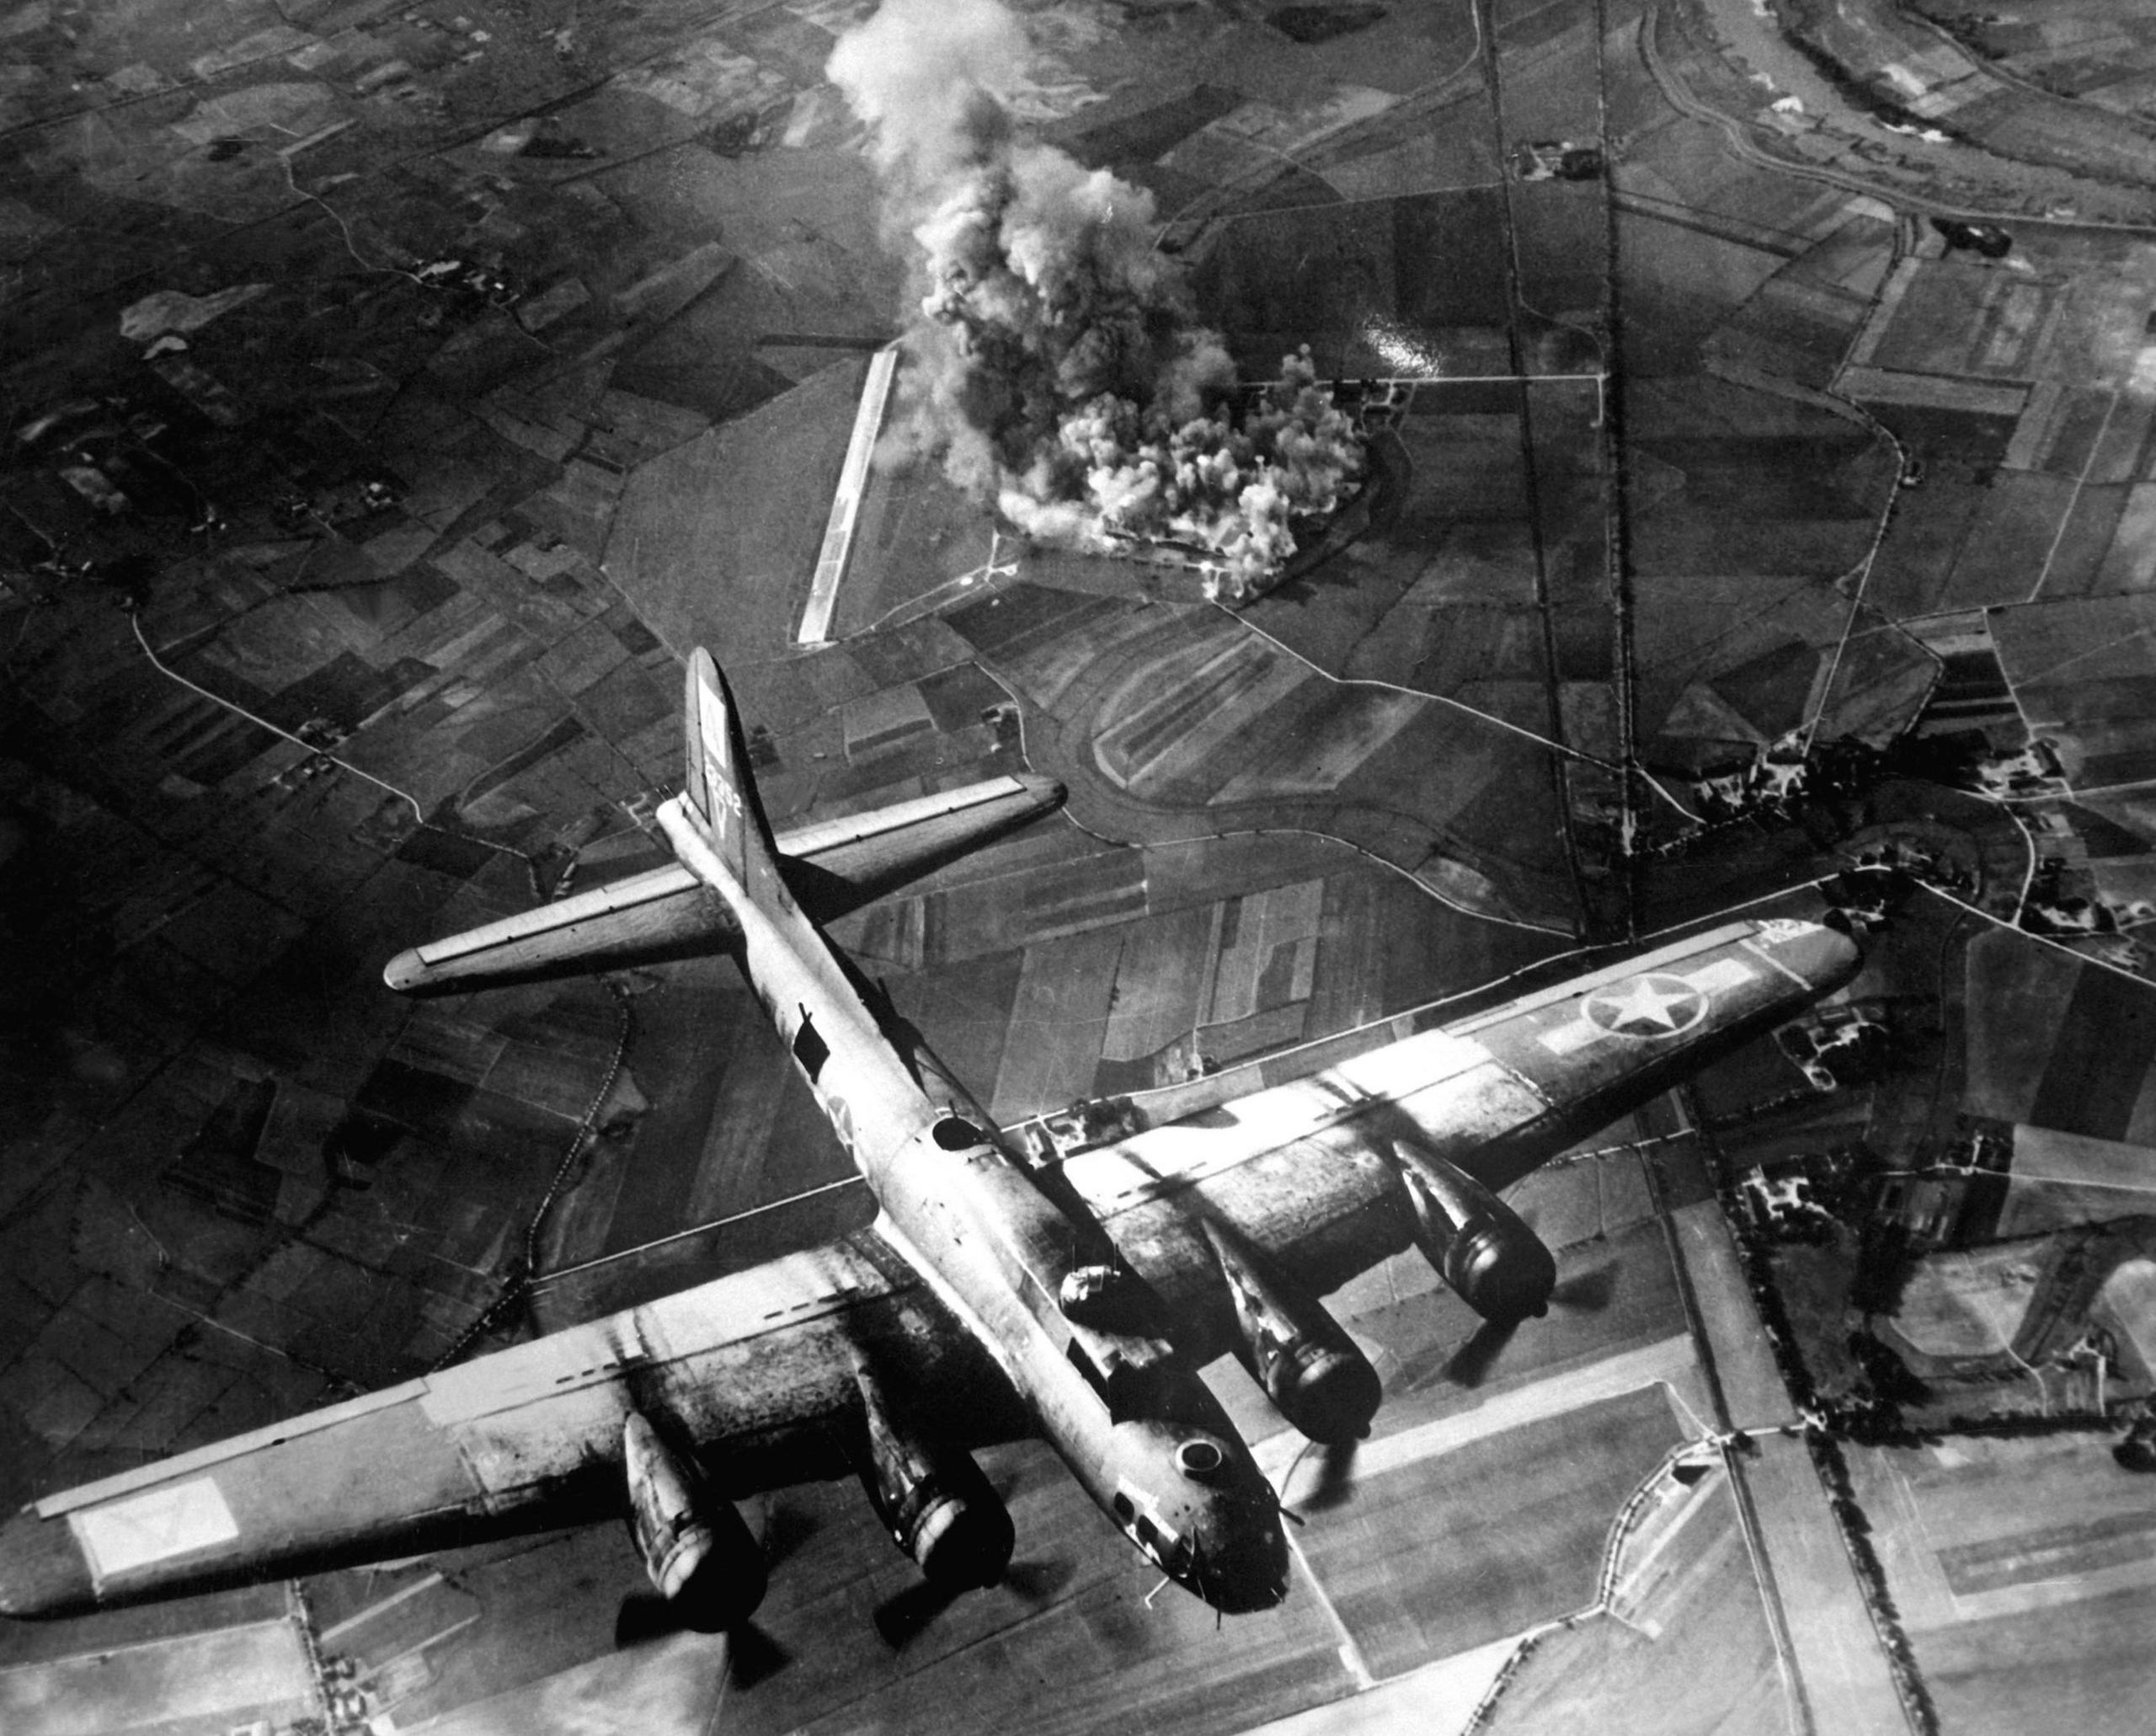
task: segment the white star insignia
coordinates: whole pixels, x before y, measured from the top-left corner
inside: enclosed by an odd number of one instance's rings
[[[1590,995],[1584,1008],[1590,1020],[1605,1029],[1636,1036],[1666,1036],[1678,1034],[1700,1022],[1705,1012],[1705,998],[1689,984],[1673,976],[1648,974]]]

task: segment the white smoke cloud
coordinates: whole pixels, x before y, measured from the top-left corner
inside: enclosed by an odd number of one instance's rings
[[[1179,266],[1154,248],[1152,195],[1017,131],[1008,104],[1025,86],[1029,48],[1021,23],[994,0],[891,0],[840,41],[826,70],[870,130],[872,154],[886,187],[886,218],[918,245],[926,289],[908,345],[915,363],[900,435],[1031,536],[1072,546],[1108,549],[1129,538],[1184,544],[1219,574],[1219,585],[1238,596],[1263,588],[1294,551],[1291,518],[1330,512],[1355,490],[1363,457],[1353,425],[1317,384],[1306,352],[1286,359],[1281,379],[1238,417],[1233,366],[1219,336],[1200,323]]]
[[[982,126],[993,126],[1022,82],[1029,47],[1021,23],[995,0],[894,0],[838,40],[825,72],[872,130],[872,147],[879,169],[931,186],[962,170]]]

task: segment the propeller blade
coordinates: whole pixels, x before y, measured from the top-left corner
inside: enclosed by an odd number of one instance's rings
[[[820,1529],[819,1522],[812,1513],[782,1502],[773,1502],[769,1509],[762,1540],[763,1552],[768,1569],[775,1570]]]
[[[878,1606],[873,1619],[880,1635],[893,1650],[901,1650],[922,1634],[955,1600],[954,1595],[922,1578],[915,1580]]]
[[[1479,1386],[1517,1329],[1517,1323],[1484,1322],[1454,1353],[1445,1366],[1445,1375],[1456,1384],[1471,1390]]]
[[[730,1631],[728,1636],[729,1674],[736,1686],[750,1688],[778,1673],[791,1662],[791,1654],[761,1627],[751,1620]]]
[[[940,1589],[920,1578],[878,1605],[873,1618],[880,1635],[894,1650],[901,1650],[915,1640],[964,1594]],[[998,1584],[1035,1608],[1052,1601],[1075,1576],[1075,1564],[1062,1561],[1028,1561],[1010,1562]]]
[[[1310,1509],[1321,1511],[1341,1504],[1348,1498],[1352,1485],[1354,1456],[1360,1443],[1352,1440],[1319,1446],[1317,1452],[1315,1481],[1299,1504]]]
[[[636,1590],[623,1596],[617,1610],[614,1641],[616,1650],[632,1650],[694,1629],[674,1605],[654,1590]],[[737,1685],[750,1687],[776,1674],[791,1662],[791,1653],[751,1619],[726,1631],[728,1671]]]
[[[1006,1568],[1001,1583],[1027,1603],[1038,1606],[1052,1601],[1074,1578],[1076,1565],[1068,1561],[1042,1562],[1013,1562]]]
[[[677,1613],[666,1599],[654,1590],[638,1590],[625,1594],[618,1605],[613,1641],[616,1650],[629,1650],[686,1630]]]
[[[1397,1375],[1387,1384],[1396,1391],[1410,1393],[1421,1391],[1445,1375],[1453,1353],[1440,1341],[1425,1347],[1399,1360]]]
[[[1616,1277],[1614,1266],[1606,1264],[1575,1274],[1561,1280],[1552,1291],[1551,1299],[1556,1305],[1591,1313],[1598,1312],[1608,1306],[1615,1294]]]

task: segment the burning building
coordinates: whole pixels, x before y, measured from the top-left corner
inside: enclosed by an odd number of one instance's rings
[[[1307,350],[1285,358],[1278,379],[1252,393],[1241,390],[1221,336],[1201,323],[1179,264],[1155,248],[1152,195],[1024,134],[1008,107],[1029,57],[1022,26],[993,0],[893,0],[838,43],[828,70],[869,131],[890,227],[918,248],[922,298],[906,341],[912,363],[892,437],[928,457],[1029,536],[1070,547],[1115,553],[1139,544],[1176,552],[1205,574],[1209,595],[1245,597],[1266,589],[1295,550],[1294,525],[1330,515],[1357,490],[1364,459],[1356,426],[1318,382]]]

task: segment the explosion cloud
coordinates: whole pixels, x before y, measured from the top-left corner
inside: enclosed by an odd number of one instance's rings
[[[1208,569],[1208,591],[1249,596],[1271,582],[1294,549],[1290,520],[1331,511],[1355,491],[1363,459],[1353,425],[1318,385],[1306,351],[1285,358],[1281,377],[1238,414],[1234,368],[1219,336],[1200,323],[1179,266],[1153,247],[1151,195],[1023,134],[1010,111],[1024,90],[1029,48],[1021,24],[994,0],[889,0],[838,43],[827,70],[870,132],[889,219],[919,244],[926,287],[908,348],[915,363],[902,433],[1027,534],[1071,546],[1108,550],[1137,542],[1180,544]]]

